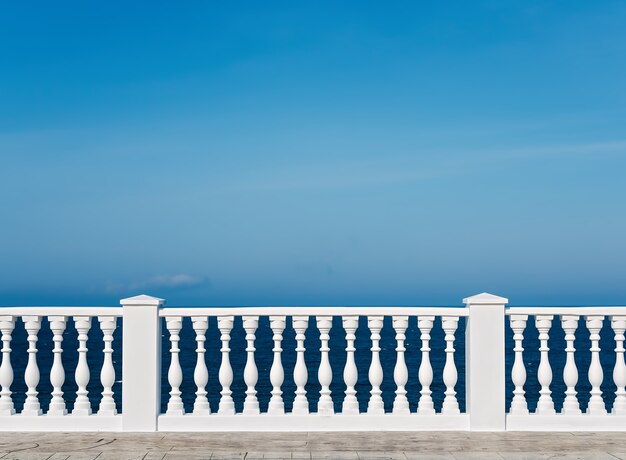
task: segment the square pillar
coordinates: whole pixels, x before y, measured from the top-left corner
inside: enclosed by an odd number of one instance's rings
[[[470,430],[475,431],[504,431],[506,422],[505,401],[505,309],[508,299],[486,293],[482,293],[462,300],[469,310],[466,329],[466,410],[470,418]]]
[[[157,430],[157,421],[160,410],[161,389],[161,321],[159,315],[159,308],[166,302],[162,299],[144,295],[140,295],[119,301],[123,307],[123,340],[122,399],[122,421],[123,431],[147,432]]]

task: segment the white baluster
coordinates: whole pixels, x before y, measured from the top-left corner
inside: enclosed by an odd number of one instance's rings
[[[113,340],[113,334],[116,328],[116,317],[110,316],[100,316],[98,319],[103,335],[104,348],[103,351],[104,357],[100,377],[101,383],[103,387],[102,397],[98,412],[98,416],[112,416],[117,414],[116,404],[113,398],[114,393],[112,389],[115,382],[115,371],[112,358],[113,350],[112,344]]]
[[[66,322],[67,318],[64,316],[49,316],[50,327],[53,333],[53,341],[54,345],[53,352],[54,356],[50,374],[50,381],[53,388],[52,397],[47,415],[62,416],[67,414],[66,405],[63,396],[62,387],[65,381],[65,371],[62,362],[62,349],[63,333],[66,328]]]
[[[182,316],[166,317],[166,326],[170,334],[170,351],[171,359],[168,371],[168,382],[171,388],[170,395],[166,411],[166,415],[183,415],[185,412],[183,402],[181,396],[180,385],[182,384],[183,376],[182,370],[179,359],[180,348],[179,347],[179,334],[182,328]]]
[[[369,380],[372,387],[371,392],[371,396],[368,405],[367,414],[384,414],[384,404],[381,396],[382,392],[380,388],[383,378],[383,371],[380,360],[380,333],[383,326],[384,316],[368,316],[368,324],[371,334],[372,345],[371,349],[372,355],[372,359],[368,374]]]
[[[588,406],[588,413],[592,415],[599,415],[606,414],[606,408],[602,397],[601,386],[603,379],[603,373],[600,361],[600,349],[599,342],[604,316],[586,316],[586,324],[590,333],[591,349],[591,361],[588,373],[588,377],[589,381],[592,386],[591,395]]]
[[[234,402],[232,398],[232,392],[230,388],[233,381],[233,371],[230,362],[229,354],[231,350],[229,346],[230,338],[230,332],[233,326],[234,316],[220,316],[218,319],[218,327],[221,333],[221,337],[222,347],[221,346],[222,359],[218,375],[220,383],[222,387],[220,402],[219,403],[218,414],[227,415],[235,414]]]
[[[553,315],[537,315],[535,319],[536,326],[539,332],[540,348],[540,363],[538,369],[538,380],[541,386],[539,399],[537,405],[536,414],[554,414],[555,412],[553,401],[551,395],[550,385],[552,381],[552,371],[548,356],[549,349],[548,344],[549,336]]]
[[[206,332],[208,328],[208,316],[194,316],[192,319],[192,326],[196,335],[196,365],[194,371],[194,382],[197,388],[192,415],[210,415],[210,408],[207,396],[206,386],[208,382],[209,375],[205,359],[205,352]]]
[[[296,348],[297,356],[294,371],[294,382],[296,386],[295,396],[292,413],[295,414],[309,414],[309,407],[305,388],[308,378],[308,374],[304,356],[305,348],[304,344],[305,338],[305,334],[308,324],[308,316],[294,316],[292,320],[294,329],[296,333]]]
[[[79,353],[78,362],[75,373],[75,380],[78,387],[76,399],[72,413],[75,416],[84,416],[92,414],[91,404],[89,400],[87,386],[90,379],[90,372],[87,359],[88,348],[87,347],[88,333],[91,327],[91,317],[85,316],[74,316],[75,327],[78,332],[78,339],[79,343],[78,352]]]
[[[258,414],[260,413],[258,400],[256,394],[257,393],[255,388],[258,380],[258,372],[254,357],[255,348],[254,346],[255,338],[255,333],[258,326],[258,316],[243,316],[243,326],[246,333],[247,348],[246,346],[247,359],[244,371],[244,381],[247,385],[246,396],[244,403],[243,414]]]
[[[358,316],[343,316],[343,326],[346,332],[346,349],[347,357],[343,375],[344,381],[346,385],[345,397],[343,402],[342,409],[343,414],[359,414],[359,405],[356,396],[355,386],[358,380],[358,372],[355,361],[355,346],[356,332],[359,320]]]
[[[332,326],[332,316],[317,316],[317,326],[320,332],[321,348],[320,346],[321,357],[320,366],[318,372],[318,379],[321,386],[319,403],[318,404],[318,413],[324,415],[334,414],[334,411],[330,388],[329,387],[332,381],[332,371],[329,360],[329,353],[330,349],[328,343],[330,338],[329,333]]]
[[[456,395],[455,387],[457,383],[458,377],[457,369],[454,360],[454,356],[455,350],[454,345],[455,335],[458,325],[459,317],[442,317],[442,326],[445,333],[445,338],[446,346],[445,350],[446,354],[446,360],[443,372],[443,380],[446,387],[444,401],[442,407],[442,414],[459,414],[460,411]]]
[[[418,413],[423,414],[434,414],[435,412],[433,401],[431,396],[432,392],[430,388],[433,378],[433,370],[430,361],[430,347],[429,343],[431,338],[430,333],[432,329],[434,320],[434,316],[420,316],[418,319],[418,325],[421,334],[420,337],[422,344],[421,350],[422,354],[422,359],[418,370],[419,381],[422,387],[418,404]]]
[[[514,341],[514,350],[515,356],[511,374],[514,387],[513,396],[510,413],[514,415],[525,414],[529,414],[527,403],[525,396],[524,384],[525,384],[527,375],[523,359],[523,347],[524,331],[527,323],[528,315],[510,315],[509,319],[511,327],[514,333],[513,339]]]
[[[566,357],[566,363],[563,372],[563,379],[566,386],[565,397],[562,410],[562,414],[580,414],[581,412],[577,396],[576,385],[578,382],[578,372],[575,361],[575,346],[574,348],[575,335],[579,320],[579,316],[575,315],[563,315],[561,318],[562,327],[565,333],[566,349],[565,347]]]
[[[284,371],[281,358],[282,348],[283,332],[285,328],[286,320],[286,316],[270,316],[270,324],[273,334],[274,347],[273,348],[273,360],[270,372],[270,381],[272,385],[271,396],[268,406],[268,414],[284,414],[284,405],[281,387],[284,381]]]
[[[622,414],[626,413],[626,366],[624,360],[624,342],[625,338],[624,333],[626,329],[626,316],[611,316],[611,324],[614,331],[616,346],[615,350],[616,354],[616,360],[613,372],[613,379],[616,386],[616,397],[613,406],[612,414]]]
[[[36,316],[24,316],[23,320],[25,324],[25,328],[28,333],[28,363],[25,372],[25,382],[28,388],[26,395],[27,395],[22,413],[22,415],[38,416],[42,414],[38,397],[37,387],[40,379],[40,374],[36,358],[37,351],[36,344],[38,340],[37,335],[41,326],[40,317]]]
[[[396,363],[394,369],[394,381],[397,388],[395,394],[396,394],[393,405],[393,414],[409,414],[410,412],[408,400],[406,396],[407,392],[405,388],[408,380],[408,369],[405,360],[404,354],[406,350],[404,343],[406,339],[405,333],[408,326],[408,316],[393,316],[393,327],[396,333],[396,337],[397,345],[396,350],[397,354]]]
[[[14,375],[10,357],[11,351],[10,344],[12,339],[12,335],[15,325],[15,319],[11,316],[0,316],[0,331],[2,334],[2,363],[0,366],[0,384],[2,388],[0,392],[0,415],[11,415],[15,414],[14,404],[12,400],[10,388],[13,382]]]

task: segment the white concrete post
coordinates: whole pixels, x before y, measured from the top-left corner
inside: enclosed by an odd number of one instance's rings
[[[122,388],[122,423],[124,431],[131,431],[144,432],[157,430],[157,419],[160,411],[161,365],[161,323],[158,313],[165,300],[145,295],[120,300],[123,309],[123,353]]]
[[[475,431],[504,431],[506,418],[505,411],[505,348],[504,321],[505,305],[508,299],[486,293],[482,293],[462,300],[470,310],[466,330],[466,410],[470,418],[470,430]]]

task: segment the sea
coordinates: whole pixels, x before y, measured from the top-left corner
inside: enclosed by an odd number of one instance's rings
[[[269,374],[273,359],[273,341],[268,317],[260,317],[255,344],[255,359],[259,375],[256,389],[262,413],[267,408],[271,389]],[[192,412],[196,389],[193,376],[197,357],[195,335],[189,318],[185,317],[180,342],[180,362],[183,370],[182,397],[187,412]],[[330,334],[330,361],[333,377],[330,387],[336,412],[340,412],[344,394],[343,371],[346,360],[346,341],[340,318],[335,316]],[[385,317],[380,344],[380,357],[384,374],[381,390],[386,412],[391,412],[396,388],[393,378],[393,371],[396,361],[396,342],[391,317]],[[357,398],[362,412],[366,411],[371,388],[368,382],[368,372],[371,360],[371,341],[366,317],[361,317],[356,336],[355,359],[358,371]],[[231,332],[230,359],[235,376],[231,387],[236,410],[242,411],[246,387],[243,377],[246,355],[245,333],[239,316]],[[420,394],[418,371],[422,358],[420,334],[416,318],[411,317],[407,331],[405,358],[409,372],[407,396],[411,410],[416,410]],[[27,335],[19,319],[13,334],[11,359],[14,371],[14,380],[11,388],[16,409],[20,411],[24,404],[26,388],[24,374],[27,363]],[[537,380],[537,371],[540,359],[538,333],[533,321],[529,319],[524,338],[524,361],[527,373],[526,396],[531,412],[536,407],[540,387]],[[40,372],[40,382],[37,388],[41,405],[45,412],[50,402],[52,389],[49,377],[53,356],[52,334],[45,318],[38,336],[37,359]],[[218,380],[218,372],[221,360],[220,339],[216,318],[210,318],[206,344],[206,362],[209,370],[208,397],[212,411],[217,411],[221,387]],[[562,406],[565,388],[562,376],[565,360],[564,333],[556,319],[550,332],[549,357],[553,372],[552,395],[557,411]],[[431,390],[436,410],[440,411],[444,397],[443,368],[445,364],[445,340],[439,317],[431,330],[430,359],[434,374]],[[320,361],[320,345],[319,334],[312,316],[306,333],[305,356],[309,377],[306,389],[311,411],[316,411],[320,388],[317,373]],[[63,392],[69,410],[73,408],[77,387],[74,378],[78,357],[77,332],[70,318],[64,335],[62,359],[66,374]],[[87,342],[90,372],[89,395],[95,413],[101,397],[100,371],[103,361],[103,337],[95,318]],[[591,387],[587,375],[591,358],[589,334],[582,318],[575,336],[575,359],[579,372],[578,395],[582,410],[586,408]],[[616,361],[614,336],[609,320],[605,318],[600,343],[604,381],[601,387],[607,408],[612,408],[616,388],[611,375]],[[293,370],[295,362],[295,333],[288,318],[282,344],[282,356],[285,378],[282,388],[286,411],[291,411],[295,389]],[[465,319],[461,317],[455,339],[455,363],[458,371],[457,396],[461,410],[465,410]],[[113,359],[117,378],[113,389],[118,411],[122,411],[121,390],[122,348],[122,323],[119,318],[113,344]],[[162,349],[161,410],[165,412],[170,390],[166,376],[170,364],[169,335],[163,322]],[[506,407],[510,406],[513,388],[510,376],[514,358],[512,332],[507,324],[506,332]]]

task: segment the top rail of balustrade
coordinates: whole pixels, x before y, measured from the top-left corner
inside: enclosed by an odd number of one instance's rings
[[[526,315],[530,316],[543,315],[566,315],[581,316],[604,315],[612,316],[613,315],[626,315],[626,306],[582,306],[560,307],[556,306],[536,307],[538,306],[528,307],[518,306],[520,307],[509,307],[505,310],[506,315]]]
[[[410,307],[388,306],[367,307],[363,306],[251,306],[249,307],[169,307],[160,309],[159,315],[163,317],[174,316],[182,316],[186,317],[195,316],[315,316],[319,315],[330,316],[443,316],[461,317],[469,315],[469,308],[461,307]]]
[[[87,316],[91,317],[102,316],[122,317],[123,313],[123,308],[114,306],[7,306],[5,307],[0,307],[0,316],[14,316],[18,317],[25,316]]]

